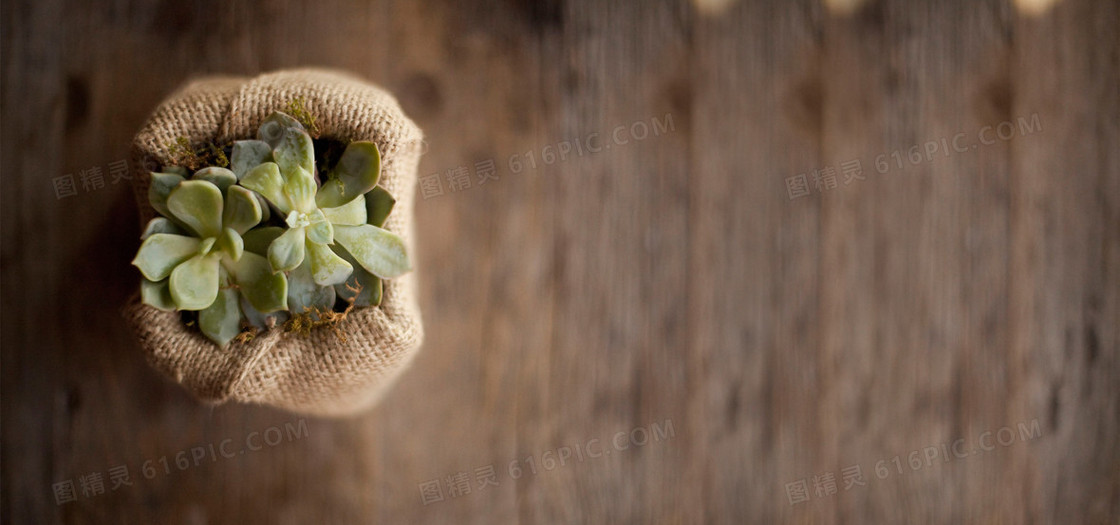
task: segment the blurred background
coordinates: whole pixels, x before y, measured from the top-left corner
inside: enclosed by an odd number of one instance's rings
[[[2,519],[3,523],[1115,523],[1120,512],[1120,7],[1116,1],[630,1],[161,1],[6,1],[2,7]],[[248,75],[307,64],[348,70],[389,89],[427,135],[417,191],[418,268],[427,344],[380,406],[356,418],[330,421],[253,406],[203,406],[146,366],[118,312],[138,283],[130,261],[140,230],[125,173],[131,137],[157,103],[188,78],[209,74]]]

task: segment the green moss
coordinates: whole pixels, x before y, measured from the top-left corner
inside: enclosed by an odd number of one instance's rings
[[[258,334],[260,330],[255,327],[250,325],[243,328],[243,329],[238,335],[234,337],[234,342],[243,344],[251,342]]]
[[[305,98],[298,97],[288,102],[286,112],[302,124],[306,129],[312,138],[318,138],[320,134],[316,121],[316,117],[309,112],[305,106]]]
[[[229,160],[224,151],[224,150],[213,143],[207,143],[208,150],[213,160],[207,165],[228,168],[230,164]]]
[[[197,147],[193,146],[187,138],[180,136],[173,142],[167,145],[169,154],[173,165],[185,167],[191,172],[196,171],[204,167],[214,166],[226,168],[231,164],[225,151],[228,147],[232,147],[232,142],[224,146],[212,142],[208,142]]]

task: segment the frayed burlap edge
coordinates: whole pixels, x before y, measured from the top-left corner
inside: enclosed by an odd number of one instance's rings
[[[178,313],[164,312],[140,303],[138,293],[123,312],[151,366],[177,382],[201,400],[211,403],[231,401],[265,404],[300,413],[323,416],[349,415],[371,406],[411,360],[424,339],[417,302],[416,272],[385,282],[381,307],[355,308],[337,327],[346,341],[325,327],[303,336],[272,328],[246,343],[233,342],[224,349],[210,342],[196,328],[184,326]],[[284,109],[293,99],[302,98],[309,113],[315,117],[322,137],[346,141],[369,140],[377,144],[383,157],[380,183],[397,198],[397,204],[384,227],[403,237],[410,254],[414,254],[412,207],[422,134],[389,93],[345,73],[316,69],[297,69],[265,74],[255,78],[213,77],[190,82],[163,101],[134,139],[132,148],[134,189],[143,225],[156,214],[147,201],[151,170],[172,163],[169,147],[181,136],[196,144],[254,138],[258,126],[271,112]]]

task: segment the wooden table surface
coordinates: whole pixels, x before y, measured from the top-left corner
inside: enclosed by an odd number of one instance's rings
[[[1065,0],[1033,15],[1006,1],[901,2],[731,1],[354,1],[165,2],[25,0],[2,5],[2,522],[28,523],[1117,523],[1120,507],[1120,9],[1116,1]],[[427,339],[420,354],[379,407],[351,420],[325,420],[251,406],[203,406],[148,368],[122,322],[118,308],[138,284],[129,262],[139,242],[128,180],[113,180],[132,135],[161,98],[190,77],[212,73],[251,74],[305,64],[347,69],[390,89],[428,137],[419,175],[430,183],[417,198],[418,268]]]

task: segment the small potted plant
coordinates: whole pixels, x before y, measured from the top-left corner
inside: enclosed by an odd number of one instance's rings
[[[253,79],[208,79],[190,83],[159,106],[134,142],[135,165],[159,168],[137,172],[137,198],[145,224],[133,263],[141,275],[140,292],[124,311],[150,363],[205,401],[218,403],[229,400],[264,403],[295,411],[323,415],[347,415],[370,405],[411,358],[422,339],[411,260],[411,200],[422,135],[386,92],[349,76],[324,70],[297,70],[269,74]]]

